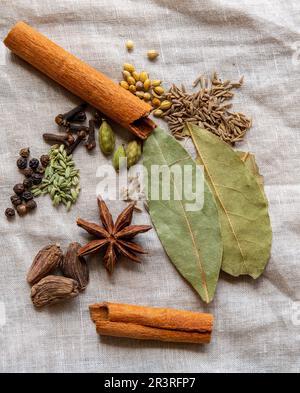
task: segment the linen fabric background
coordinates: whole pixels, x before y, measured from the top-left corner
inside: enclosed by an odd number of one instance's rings
[[[300,251],[300,146],[299,123],[300,42],[299,29],[300,1],[214,0],[207,1],[187,0],[84,0],[70,1],[2,0],[0,20],[1,41],[17,20],[24,20],[57,43],[115,80],[120,80],[122,64],[128,61],[150,72],[151,77],[163,80],[166,86],[183,83],[192,90],[192,81],[201,73],[210,75],[215,69],[223,79],[238,79],[245,74],[245,84],[234,97],[234,109],[253,117],[253,127],[239,148],[254,153],[264,178],[273,230],[272,256],[263,277],[255,281],[246,277],[235,279],[222,273],[214,301],[207,307],[178,273],[166,256],[154,230],[138,238],[148,252],[140,266],[123,260],[117,265],[114,275],[109,278],[98,256],[89,261],[91,271],[90,284],[85,292],[69,303],[38,311],[32,307],[25,277],[33,258],[39,249],[50,242],[58,242],[64,249],[70,241],[86,242],[88,237],[75,223],[77,216],[97,222],[98,212],[96,203],[97,167],[107,162],[97,147],[89,156],[83,147],[73,155],[81,172],[82,191],[77,205],[67,214],[64,208],[54,209],[48,196],[38,200],[38,208],[34,214],[8,222],[3,213],[10,203],[13,185],[22,179],[15,165],[19,148],[31,146],[32,156],[39,156],[49,150],[43,141],[42,132],[57,132],[54,116],[72,107],[81,101],[15,56],[1,44],[0,59],[1,159],[0,164],[1,205],[0,272],[0,372],[295,372],[299,371],[300,333],[299,255]],[[210,312],[216,317],[212,344],[204,346],[139,341],[115,338],[99,338],[89,316],[88,305],[102,300]],[[146,57],[146,50],[156,48],[160,54],[159,60],[152,64]],[[108,205],[115,216],[126,204],[112,200]],[[150,223],[146,212],[135,215],[135,223]],[[130,55],[125,49],[126,39],[133,39],[136,48]],[[130,135],[118,131],[118,142],[130,139]]]

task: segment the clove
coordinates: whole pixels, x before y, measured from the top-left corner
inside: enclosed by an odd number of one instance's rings
[[[69,146],[72,145],[75,141],[74,137],[72,134],[68,133],[64,134],[60,134],[44,133],[43,136],[44,140],[48,143],[52,143],[57,144],[55,143],[64,144],[65,146]]]
[[[76,148],[86,137],[86,132],[84,131],[80,131],[75,141],[70,145],[66,148],[67,155],[69,155],[73,153]]]
[[[89,124],[88,139],[86,143],[85,144],[87,150],[91,150],[95,148],[96,147],[95,134],[95,121],[93,120],[89,120]]]
[[[89,132],[89,128],[87,127],[82,125],[78,125],[72,124],[69,123],[66,127],[66,130],[69,132],[73,132],[78,133],[82,131],[83,131],[87,134]]]
[[[86,103],[82,103],[64,114],[60,114],[56,116],[55,121],[59,126],[62,126],[67,127],[69,122],[73,121],[82,122],[86,120],[86,115],[84,111],[85,108],[86,110],[87,105]]]

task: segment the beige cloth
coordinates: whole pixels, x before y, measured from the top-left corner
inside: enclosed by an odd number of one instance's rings
[[[199,73],[211,73],[216,69],[224,79],[237,79],[244,74],[246,85],[236,94],[234,107],[253,117],[254,125],[240,148],[254,152],[265,180],[274,235],[272,257],[263,277],[256,281],[249,278],[234,279],[222,273],[214,301],[206,307],[168,260],[154,230],[140,237],[140,242],[149,252],[140,266],[124,261],[118,264],[114,275],[110,280],[98,256],[91,261],[91,281],[85,293],[69,303],[38,312],[33,309],[25,276],[35,253],[49,241],[58,242],[64,247],[71,241],[85,242],[88,237],[74,222],[77,216],[96,221],[97,211],[95,196],[97,166],[106,162],[97,149],[89,157],[83,148],[76,152],[75,160],[81,170],[82,192],[78,203],[70,213],[53,208],[48,197],[38,200],[38,208],[35,214],[8,223],[2,212],[8,206],[12,186],[21,179],[15,166],[18,149],[30,145],[33,156],[39,156],[48,150],[40,134],[56,130],[53,117],[80,101],[0,46],[1,161],[0,166],[1,203],[0,228],[0,371],[13,372],[285,372],[299,371],[300,331],[299,257],[300,249],[300,178],[299,93],[300,71],[299,1],[217,0],[204,1],[194,0],[89,0],[68,1],[2,0],[0,20],[1,40],[16,21],[24,20],[73,53],[116,80],[120,78],[121,63],[127,61],[150,72],[152,77],[161,79],[167,84],[184,82],[189,88]],[[89,318],[88,305],[103,300],[212,312],[217,318],[212,342],[209,346],[184,345],[143,342],[114,338],[99,339]],[[144,53],[151,48],[157,49],[161,55],[156,63],[149,63]],[[127,39],[135,40],[135,50],[129,55],[123,45]],[[109,202],[112,213],[117,214],[124,205],[119,202]],[[136,223],[149,223],[147,213],[135,216]]]

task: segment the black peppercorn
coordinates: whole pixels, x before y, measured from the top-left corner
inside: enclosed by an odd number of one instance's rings
[[[11,208],[8,208],[5,210],[5,214],[7,218],[11,218],[15,216],[15,210]]]
[[[11,202],[15,207],[21,204],[22,202],[21,198],[17,195],[15,195],[11,196]]]
[[[30,154],[30,152],[29,148],[24,148],[22,149],[21,149],[19,153],[21,157],[26,158],[28,158]]]
[[[22,157],[20,157],[17,161],[17,167],[22,170],[23,168],[24,170],[27,166],[27,159]]]
[[[27,202],[26,203],[27,210],[34,210],[37,206],[36,202],[32,199],[33,200],[30,200]]]
[[[27,212],[27,208],[25,204],[22,204],[17,206],[17,211],[20,216],[24,216]]]
[[[22,199],[27,202],[28,201],[33,199],[33,196],[31,192],[27,191],[25,191],[22,195]]]
[[[26,189],[30,189],[32,187],[33,183],[31,178],[25,178],[23,182],[23,184]]]
[[[36,185],[40,184],[42,182],[43,176],[43,175],[36,173],[34,173],[31,179],[32,179],[33,184]]]
[[[39,166],[39,160],[35,158],[32,158],[29,162],[29,167],[34,170],[38,168]]]
[[[50,161],[50,157],[47,155],[42,155],[40,158],[41,165],[44,167],[47,167]]]
[[[45,168],[41,166],[40,166],[34,171],[39,174],[44,174],[45,170]]]
[[[31,168],[27,168],[25,169],[24,169],[22,173],[23,173],[25,177],[30,178],[33,174],[33,170]]]
[[[24,185],[20,183],[21,184],[16,184],[13,189],[14,192],[18,195],[24,194],[22,193],[26,190],[25,189]]]

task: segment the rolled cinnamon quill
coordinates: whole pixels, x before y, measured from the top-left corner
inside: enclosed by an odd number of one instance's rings
[[[155,308],[132,305],[103,302],[103,303],[91,305],[90,310],[91,318],[96,325],[97,332],[101,335],[109,336],[124,337],[143,340],[156,340],[161,341],[203,344],[210,343],[213,326],[213,315],[166,308]]]
[[[4,40],[4,44],[14,53],[82,99],[131,132],[142,139],[146,139],[155,127],[155,124],[147,117],[151,111],[152,107],[129,92],[121,87],[103,74],[71,54],[23,22],[18,22],[12,29]]]

